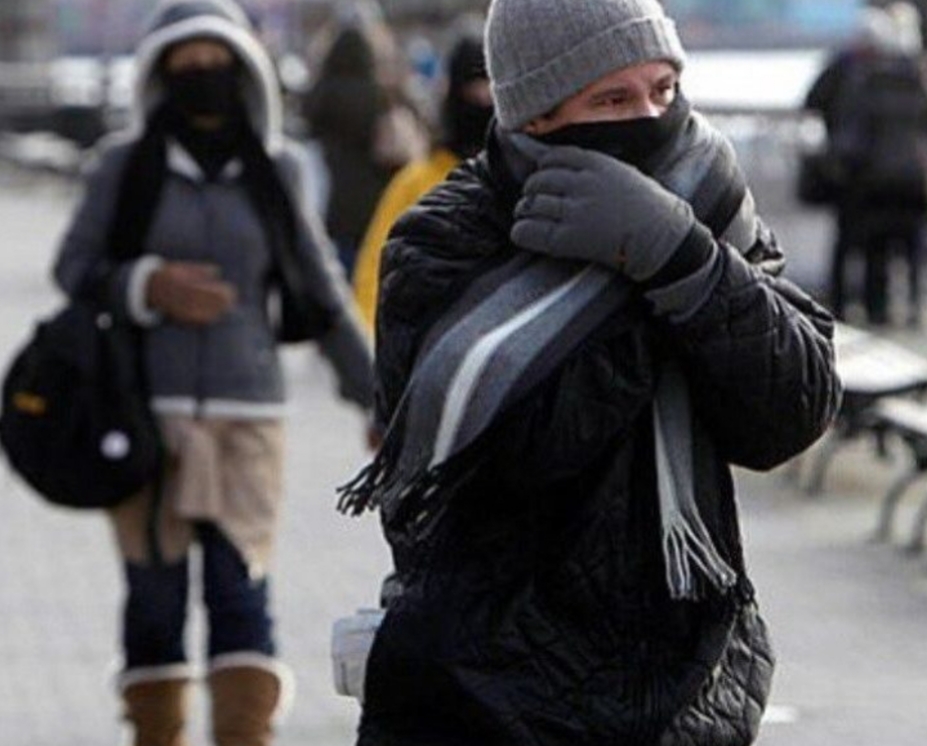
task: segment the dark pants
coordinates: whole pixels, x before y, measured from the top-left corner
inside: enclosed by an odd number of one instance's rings
[[[837,318],[844,319],[847,305],[851,299],[848,289],[847,266],[855,251],[862,256],[865,264],[863,303],[867,321],[874,324],[886,324],[889,320],[889,271],[892,257],[898,254],[905,262],[907,270],[908,322],[917,322],[921,309],[921,290],[920,267],[922,256],[923,210],[877,207],[862,202],[848,200],[838,206],[836,217],[836,235],[831,268],[830,297],[831,310]]]
[[[919,213],[902,210],[887,210],[862,217],[863,225],[860,231],[862,243],[865,248],[865,279],[864,302],[868,322],[875,324],[889,323],[889,271],[892,259],[896,254],[904,261],[907,270],[908,322],[915,322],[919,319],[921,304],[920,270],[922,221]]]
[[[830,285],[829,289],[831,312],[839,319],[844,319],[848,295],[847,290],[847,267],[854,245],[852,212],[845,204],[838,204],[836,212],[835,238],[831,261]]]
[[[197,524],[197,535],[202,551],[202,585],[208,623],[208,655],[210,659],[226,653],[248,651],[274,656],[273,622],[269,614],[269,584],[266,577],[255,581],[249,577],[247,566],[238,551],[213,524]],[[128,590],[123,617],[123,642],[126,669],[156,666],[186,662],[184,638],[190,582],[188,558],[169,565],[141,565],[126,562],[125,570]]]

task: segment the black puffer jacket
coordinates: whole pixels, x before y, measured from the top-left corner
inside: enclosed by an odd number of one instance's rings
[[[694,316],[677,325],[655,320],[644,302],[603,324],[557,372],[491,430],[470,458],[463,459],[442,499],[446,509],[435,528],[422,537],[410,517],[384,526],[405,591],[389,609],[370,656],[359,744],[366,746],[502,746],[682,746],[742,746],[752,740],[768,690],[773,659],[743,564],[730,464],[768,470],[809,446],[828,426],[839,399],[829,316],[796,288],[749,265],[735,250],[725,247],[722,280]],[[514,198],[502,165],[485,156],[464,165],[398,224],[385,256],[377,334],[381,416],[386,420],[396,406],[425,333],[470,281],[515,251],[508,239]],[[656,372],[669,351],[681,361],[694,399],[696,492],[700,510],[726,560],[740,573],[739,588],[726,596],[708,593],[701,602],[679,602],[669,599],[661,548],[651,418]],[[768,234],[748,255],[755,263],[782,258]]]

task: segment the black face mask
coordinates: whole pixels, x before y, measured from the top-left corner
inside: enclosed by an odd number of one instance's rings
[[[179,72],[165,73],[164,78],[169,102],[178,111],[187,116],[212,116],[229,117],[240,105],[239,80],[238,69],[234,65],[219,68],[186,70]]]
[[[678,90],[674,101],[662,116],[612,122],[594,122],[569,125],[536,139],[548,145],[571,145],[600,152],[639,168],[645,167],[656,154],[673,139],[683,126],[691,110],[691,105]]]
[[[493,107],[474,104],[459,98],[449,97],[444,106],[443,118],[446,134],[446,146],[461,158],[467,158],[475,155],[483,148],[489,124],[493,114]]]

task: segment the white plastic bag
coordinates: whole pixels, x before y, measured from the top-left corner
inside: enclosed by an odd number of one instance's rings
[[[331,650],[334,682],[337,693],[346,696],[354,697],[363,703],[367,661],[378,629],[385,615],[385,609],[365,609],[357,610],[354,615],[336,620],[332,630]]]

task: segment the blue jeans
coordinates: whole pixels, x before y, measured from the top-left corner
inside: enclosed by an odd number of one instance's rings
[[[206,523],[197,524],[197,538],[202,550],[202,584],[208,624],[208,655],[210,659],[226,653],[248,651],[274,656],[273,621],[269,614],[269,584],[267,578],[252,580],[242,556],[215,525]],[[185,558],[171,565],[144,565],[125,563],[125,571],[128,591],[123,614],[123,643],[126,669],[166,665],[187,662],[184,639],[189,591],[189,560]]]

